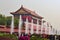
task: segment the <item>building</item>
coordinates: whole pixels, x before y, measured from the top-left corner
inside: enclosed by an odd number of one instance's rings
[[[38,34],[48,34],[44,32],[47,31],[49,32],[49,30],[45,30],[46,28],[50,29],[47,27],[42,27],[42,24],[45,22],[42,22],[43,17],[38,15],[38,14],[34,12],[36,11],[32,11],[24,7],[23,6],[22,4],[21,8],[14,12],[9,13],[12,14],[12,18],[11,27],[9,28],[3,27],[5,26],[1,27],[0,28],[1,29],[0,32],[9,33],[14,34],[12,33],[16,34],[20,34],[18,35],[25,34],[35,34],[33,33]],[[16,17],[19,21],[17,28],[15,28],[14,24],[14,20]],[[44,24],[44,26],[45,26],[45,25]]]
[[[43,17],[40,16],[34,12],[35,12],[23,7],[22,5],[21,8],[16,11],[16,12],[11,12],[11,13],[14,16],[14,18],[18,18],[19,20],[22,21],[22,25],[20,25],[21,26],[21,31],[19,31],[20,32],[19,35],[20,33],[26,33],[26,34],[29,34],[30,33],[33,34],[33,33],[38,33],[38,32],[41,33],[41,21],[42,21]],[[19,17],[21,18],[19,19]],[[23,27],[22,25],[24,25]],[[18,28],[20,27],[18,26]],[[21,22],[20,22],[21,23]],[[20,29],[19,30],[20,30]]]

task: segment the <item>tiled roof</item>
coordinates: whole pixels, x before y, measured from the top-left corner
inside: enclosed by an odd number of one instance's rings
[[[40,16],[36,13],[34,12],[36,11],[32,11],[28,9],[23,7],[24,6],[20,6],[22,7],[15,12],[10,13],[12,14],[16,14],[17,13],[22,9],[27,12],[34,16],[41,18],[44,18]]]

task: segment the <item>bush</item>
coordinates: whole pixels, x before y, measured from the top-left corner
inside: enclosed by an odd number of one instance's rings
[[[13,40],[18,40],[17,36],[9,34],[1,33],[0,34],[0,40],[2,39],[6,40],[4,39]]]
[[[40,36],[36,34],[33,34],[30,38],[30,40],[49,40],[47,38],[43,38]]]
[[[30,39],[31,40],[42,40],[42,38],[36,34],[33,34]]]

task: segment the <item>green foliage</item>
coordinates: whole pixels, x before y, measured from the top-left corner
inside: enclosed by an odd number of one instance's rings
[[[11,25],[11,21],[12,17],[6,17],[6,23],[7,27],[9,25]]]
[[[0,33],[0,37],[5,37],[6,39],[6,37],[11,39],[18,40],[17,36],[15,35],[8,34],[2,33]]]
[[[19,20],[20,19],[16,18],[14,20],[14,25],[17,26],[18,26],[19,22]]]
[[[5,21],[5,16],[0,15],[0,25],[5,25],[6,19]]]
[[[36,34],[33,34],[30,39],[31,40],[49,40],[46,38],[41,38],[41,36]]]
[[[0,18],[2,18],[2,15],[0,13]]]
[[[42,39],[44,40],[48,40],[50,39],[44,38]]]
[[[11,25],[12,17],[11,16],[5,17],[5,16],[0,14],[0,25],[4,25],[9,26]],[[15,27],[18,26],[19,20],[18,18],[14,18],[14,23]]]

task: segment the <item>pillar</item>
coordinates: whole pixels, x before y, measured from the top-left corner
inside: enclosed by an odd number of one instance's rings
[[[19,20],[19,25],[18,29],[19,37],[21,35],[21,31],[22,23],[22,19],[21,14]]]
[[[26,18],[26,25],[25,30],[25,34],[28,34],[28,18]]]
[[[39,31],[39,21],[38,23],[39,20],[37,18],[37,23],[36,32],[38,35]]]
[[[32,18],[31,27],[31,34],[35,33],[34,32],[33,25],[33,20]]]
[[[13,34],[14,30],[14,16],[12,16],[11,27],[11,34]]]
[[[43,20],[41,20],[41,35],[43,32],[42,33],[43,28]]]

